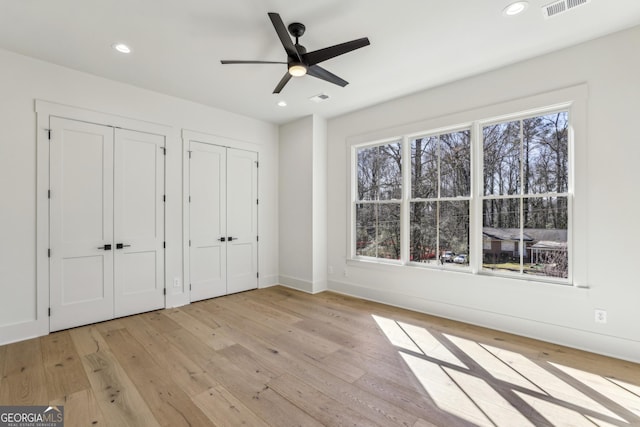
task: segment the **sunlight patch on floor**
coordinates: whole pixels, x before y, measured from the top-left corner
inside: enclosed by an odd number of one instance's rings
[[[380,316],[372,315],[380,329],[392,344],[396,346],[400,355],[420,383],[439,408],[465,420],[481,426],[509,427],[514,426],[533,426],[544,418],[553,426],[627,426],[630,422],[640,424],[640,387],[612,378],[607,378],[566,366],[545,361],[532,360],[519,353],[453,335],[442,333]]]

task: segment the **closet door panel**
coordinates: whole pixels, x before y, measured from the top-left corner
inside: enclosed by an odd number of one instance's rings
[[[113,239],[113,130],[109,127],[53,117],[50,121],[51,132],[50,153],[50,185],[51,189],[50,208],[50,306],[51,310],[50,330],[54,331],[113,318],[113,251],[110,246]]]
[[[258,224],[257,217],[258,209],[257,182],[257,153],[242,150],[227,148],[227,187],[228,191],[227,204],[227,232],[230,237],[227,248],[227,293],[233,293],[257,288],[258,258]]]
[[[136,131],[115,129],[114,207],[115,216],[114,227],[115,297],[115,316],[119,317],[164,307],[164,157],[163,152],[164,138],[160,136]]]
[[[227,294],[227,253],[226,248],[227,226],[226,202],[227,198],[226,159],[226,151],[223,147],[191,141],[190,146],[190,165],[189,174],[190,202],[189,206],[190,224],[190,260],[191,302]]]

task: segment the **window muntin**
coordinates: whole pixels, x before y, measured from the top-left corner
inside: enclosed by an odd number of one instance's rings
[[[568,160],[568,111],[560,111],[516,120],[485,125],[482,129],[483,171],[484,192],[482,206],[483,259],[481,269],[509,273],[566,279],[568,275],[568,229],[569,225],[568,188],[569,169]]]
[[[401,253],[400,243],[402,183],[402,146],[399,141],[375,146],[361,147],[356,150],[357,165],[355,213],[355,252],[356,256],[399,260]]]
[[[434,265],[467,266],[469,262],[469,215],[471,188],[471,146],[470,129],[424,136],[412,139],[410,143],[411,163],[411,198],[409,203],[410,217],[409,261]],[[461,254],[466,256],[458,258],[454,264],[455,257]]]
[[[570,179],[569,103],[557,103],[555,109],[538,109],[533,113],[512,114],[503,119],[477,121],[467,126],[468,147],[461,151],[459,143],[465,135],[462,127],[452,128],[457,130],[426,133],[419,137],[406,137],[391,148],[383,149],[395,162],[396,179],[386,185],[387,191],[377,192],[377,200],[361,200],[354,194],[353,217],[361,231],[359,236],[375,236],[360,239],[353,233],[352,246],[357,257],[389,258],[404,264],[424,265],[440,268],[454,267],[452,263],[439,264],[439,259],[449,259],[450,252],[464,252],[471,272],[496,274],[565,283],[575,275],[569,265],[572,235],[570,223],[573,203]],[[371,203],[394,205],[393,216],[370,207],[368,214],[369,234],[363,233],[365,215],[355,215],[362,205]],[[357,171],[360,150],[388,145],[380,144],[376,146],[354,146],[354,177]],[[461,173],[464,169],[452,159],[464,159],[470,173]],[[499,256],[507,257],[514,262],[505,263]],[[473,248],[469,242],[478,243]]]

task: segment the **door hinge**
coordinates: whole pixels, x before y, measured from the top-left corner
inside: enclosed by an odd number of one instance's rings
[[[190,292],[192,289],[192,285],[190,282],[189,288]]]
[[[163,288],[163,295],[166,295],[166,288]]]
[[[51,255],[51,250],[49,247],[48,252],[48,256],[50,259]]]
[[[49,306],[48,311],[48,316],[51,317],[51,309]]]
[[[259,162],[258,161],[255,162],[256,164],[257,169],[259,166]]]
[[[188,151],[189,159],[191,159],[192,155],[192,151]]]
[[[257,272],[256,275],[257,278],[259,278],[259,272]]]
[[[163,202],[166,202],[166,195],[163,195]]]
[[[259,241],[259,236],[256,236],[256,241]]]
[[[259,199],[256,199],[256,204],[259,204]]]
[[[47,196],[49,200],[50,198],[51,200],[51,190],[48,190]]]
[[[166,248],[166,241],[164,241],[163,244],[163,248],[167,249]]]
[[[51,129],[44,129],[47,131],[48,135],[48,140],[51,140]]]
[[[191,240],[189,240],[189,247],[191,247]]]
[[[191,197],[189,194],[188,198],[188,202],[191,203]]]
[[[159,148],[163,151],[163,155],[166,155],[166,147],[161,147]]]

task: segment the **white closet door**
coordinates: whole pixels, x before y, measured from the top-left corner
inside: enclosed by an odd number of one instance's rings
[[[161,136],[128,130],[115,129],[114,194],[114,268],[115,317],[119,317],[152,310],[164,307],[164,194],[164,157],[163,152],[164,138]]]
[[[51,311],[50,330],[54,331],[113,318],[113,274],[114,250],[111,246],[113,239],[113,130],[109,127],[52,117],[50,121],[51,132],[50,153],[50,183],[51,189],[50,212],[50,305]]]
[[[190,145],[190,166],[189,170],[190,202],[190,262],[191,302],[227,294],[227,287],[226,266],[227,262],[226,243],[226,185],[226,148],[192,141]]]
[[[257,187],[257,153],[243,150],[228,148],[227,153],[227,274],[227,293],[233,293],[257,288],[258,258],[258,245],[257,214],[258,210]]]

